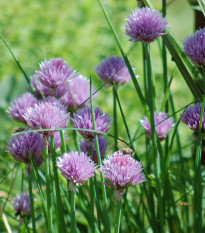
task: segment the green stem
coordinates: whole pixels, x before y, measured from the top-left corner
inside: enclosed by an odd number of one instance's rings
[[[66,151],[66,146],[64,137],[64,133],[61,129],[60,133],[62,148],[62,152],[65,153]]]
[[[25,174],[25,164],[22,164],[22,172],[21,185],[21,193],[23,193],[24,182]]]
[[[60,194],[59,181],[59,180],[57,172],[56,160],[56,156],[54,140],[54,136],[52,135],[51,137],[50,148],[51,146],[52,156],[53,169],[54,175],[55,188],[57,200],[56,206],[57,204],[57,212],[55,212],[56,215],[57,227],[59,227],[59,232],[63,232],[64,226],[63,216],[62,211],[62,206]]]
[[[78,142],[78,138],[77,131],[75,130],[73,130],[73,135],[75,146],[77,151],[81,151],[80,150]]]
[[[103,201],[105,213],[106,218],[105,216],[106,222],[107,232],[110,233],[110,225],[108,211],[107,204],[108,206],[107,199],[106,189],[105,186],[104,177],[101,171],[100,170],[101,185],[103,197]],[[93,105],[92,92],[92,80],[90,77],[90,101],[92,116],[93,126],[94,130],[96,130],[96,125],[94,111]],[[102,165],[101,157],[100,152],[99,146],[98,137],[95,131],[94,133],[94,135],[96,147],[97,156],[98,160],[98,164],[101,165]]]
[[[52,212],[51,197],[50,180],[49,162],[48,145],[47,138],[46,140],[44,149],[45,157],[45,164],[46,186],[47,202],[47,214],[48,220],[47,218],[48,224],[48,232],[52,232]]]
[[[151,73],[150,53],[148,44],[145,44],[146,60],[147,68],[148,88],[148,99],[150,114],[150,119],[152,138],[153,158],[155,174],[156,178],[156,188],[158,200],[158,204],[160,221],[160,225],[161,233],[165,232],[164,231],[164,215],[162,199],[161,194],[161,186],[159,178],[160,176],[160,160],[158,152],[156,147],[157,143],[155,127],[154,112],[153,97],[152,99],[153,93],[153,89]]]
[[[195,232],[200,233],[202,232],[202,193],[201,174],[201,162],[202,144],[202,125],[204,112],[205,102],[205,96],[202,103],[202,104],[200,116],[199,130],[198,135],[198,139],[196,152],[195,165],[195,173],[194,192],[194,207],[195,205],[194,212],[194,217],[195,223],[194,221]]]
[[[32,187],[32,174],[30,174],[29,177],[29,194],[30,200],[31,214],[32,221],[33,233],[36,233],[35,217],[34,208],[33,196]]]
[[[75,212],[75,195],[76,195],[74,191],[72,189],[71,191],[71,232],[74,233],[76,232],[76,227]]]
[[[118,139],[117,141],[118,135],[117,120],[117,107],[116,103],[115,88],[115,84],[114,82],[113,91],[113,115],[114,131],[114,137],[115,135],[114,142],[114,151],[117,151],[118,149]]]
[[[122,204],[122,199],[119,203],[118,201],[117,208],[116,219],[115,224],[116,222],[115,229],[115,233],[119,233],[120,227],[121,214]]]

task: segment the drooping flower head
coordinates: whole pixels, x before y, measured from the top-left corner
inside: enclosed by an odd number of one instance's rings
[[[62,157],[58,157],[58,160],[57,165],[60,169],[62,173],[63,176],[71,181],[69,184],[69,190],[77,191],[76,190],[76,186],[80,185],[87,180],[92,177],[93,177],[96,169],[94,162],[83,152],[77,152],[73,151],[68,153],[64,153]]]
[[[47,97],[48,97],[50,93],[50,88],[49,88],[46,86],[45,86],[41,83],[36,75],[34,75],[31,77],[31,81],[32,85],[33,86],[38,97],[38,98],[42,99],[44,97],[42,96]]]
[[[102,137],[98,137],[98,140],[100,152],[101,159],[103,159],[105,155],[108,143],[108,141],[104,138],[106,137],[100,136]],[[96,163],[98,163],[97,153],[95,140],[93,140],[91,146],[92,151],[91,152],[93,161]],[[83,152],[88,154],[89,156],[89,144],[84,138],[80,143],[80,148],[82,152],[83,150]]]
[[[12,102],[10,107],[8,111],[9,115],[15,120],[19,122],[26,123],[26,122],[23,116],[28,107],[32,107],[33,105],[38,103],[38,101],[35,97],[35,96],[28,92],[26,92],[21,96],[16,99]]]
[[[110,181],[115,191],[114,193],[117,200],[120,201],[123,195],[125,189],[130,185],[136,185],[141,183],[145,181],[145,178],[142,172],[142,167],[141,163],[133,159],[131,155],[129,154],[124,155],[122,151],[117,151],[112,155],[107,158],[109,159],[104,159],[103,164],[104,164],[100,169],[104,175],[107,180]]]
[[[184,45],[184,51],[191,61],[196,65],[203,68],[205,67],[205,28],[198,30],[192,35],[186,38],[183,43]]]
[[[78,76],[73,79],[69,80],[66,85],[66,91],[61,88],[58,92],[58,94],[61,95],[60,101],[66,105],[68,109],[72,111],[74,109],[80,106],[83,107],[87,106],[90,102],[90,99],[88,99],[90,96],[90,85],[89,80],[81,75]],[[93,99],[94,99],[98,96],[97,95],[98,94],[93,95]],[[61,92],[62,89],[64,93],[62,96],[60,92]],[[93,87],[93,92],[94,94],[95,90]]]
[[[78,111],[77,113],[73,115],[73,119],[72,120],[76,128],[87,129],[93,130],[92,112],[90,107],[88,107]],[[107,132],[110,128],[111,121],[109,117],[106,113],[103,113],[101,109],[97,107],[94,110],[94,114],[96,125],[96,130],[99,131],[103,132]],[[89,141],[92,141],[94,137],[94,132],[84,131],[78,131],[83,137]],[[98,133],[96,134],[99,136],[102,134]]]
[[[22,194],[18,195],[17,196],[13,201],[14,208],[16,212],[16,216],[19,215],[22,217],[20,218],[24,218],[29,215],[30,215],[30,199],[28,194],[20,193]]]
[[[59,101],[59,104],[50,102],[48,101],[43,101],[40,103],[33,106],[35,107],[30,107],[26,112],[24,115],[26,121],[31,128],[37,130],[37,129],[41,130],[42,129],[50,129],[65,128],[67,124],[67,122],[69,118],[69,113],[67,113],[61,103]],[[38,131],[41,133],[45,136],[49,136],[55,133],[55,131]]]
[[[167,23],[166,18],[162,18],[162,15],[157,11],[153,9],[147,8],[149,7],[145,7],[143,8],[136,8],[128,18],[127,23],[125,28],[126,34],[127,35],[131,37],[130,41],[141,41],[147,43],[153,42],[155,40],[160,36],[167,34],[162,32],[167,28],[168,24]]]
[[[160,112],[157,114],[158,113],[154,113],[155,129],[158,135],[160,141],[163,141],[167,136],[170,130],[174,125],[174,122],[172,118],[168,118],[168,114],[166,113]],[[142,125],[146,131],[148,136],[151,138],[152,136],[151,130],[151,126],[149,121],[147,117],[145,117],[145,119],[140,121]],[[167,118],[169,119],[166,119]]]
[[[40,71],[36,71],[36,74],[42,84],[50,88],[55,89],[59,86],[63,84],[68,80],[73,77],[74,77],[75,73],[76,72],[72,69],[70,67],[67,63],[60,58],[53,58],[49,60],[41,63],[40,66]]]
[[[189,126],[189,128],[195,131],[198,131],[199,129],[200,117],[202,104],[201,103],[197,103],[192,106],[191,105],[186,109],[185,110],[183,114],[181,115],[181,119],[183,123]],[[205,129],[205,115],[203,112],[202,125],[202,130],[204,133]],[[205,110],[204,111],[205,113]]]
[[[44,143],[42,135],[36,132],[31,132],[29,133],[25,133],[13,136],[9,141],[7,147],[7,148],[9,152],[13,157],[16,160],[20,162],[23,162],[27,164],[30,164],[30,158],[34,159],[38,158],[37,159],[37,164],[39,159],[38,157],[43,154],[44,148]]]
[[[122,85],[123,85],[132,79],[131,78],[131,77],[128,69],[125,63],[123,58],[117,56],[111,57],[110,57],[103,60],[101,62],[96,68],[95,70],[98,75],[102,80],[104,82],[108,81],[109,79],[111,80],[109,84],[110,85],[112,85],[114,81],[115,82],[117,86]]]

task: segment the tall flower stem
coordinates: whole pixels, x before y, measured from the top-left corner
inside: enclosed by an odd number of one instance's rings
[[[21,193],[23,193],[24,182],[25,174],[25,164],[22,164],[22,171],[21,184]]]
[[[57,227],[59,227],[59,232],[62,232],[64,228],[64,224],[62,210],[62,206],[60,194],[59,181],[57,172],[56,161],[56,156],[54,140],[54,136],[52,134],[51,138],[51,142],[50,144],[52,155],[53,171],[54,175],[55,189],[57,201],[56,205],[57,209],[56,214]]]
[[[32,174],[33,173],[29,174],[29,193],[30,203],[31,211],[32,223],[33,233],[34,233],[38,232],[36,230],[35,220],[34,205],[33,199],[32,184]]]
[[[63,131],[61,129],[60,133],[62,148],[62,152],[65,153],[66,151],[66,146],[65,142],[64,135]]]
[[[47,218],[48,224],[48,232],[52,232],[52,212],[51,197],[50,180],[50,171],[49,166],[50,168],[49,162],[48,145],[47,139],[44,140],[46,140],[44,148],[45,160],[45,164],[46,186],[47,202],[47,214],[48,220]]]
[[[76,233],[76,227],[75,212],[75,195],[76,195],[74,191],[72,189],[71,191],[71,231],[72,233]]]
[[[91,232],[94,233],[95,233],[95,226],[94,221],[95,223],[94,214],[94,204],[95,200],[94,195],[94,189],[93,178],[90,178],[89,182],[90,180],[90,206],[91,222]],[[89,145],[89,155],[91,158],[92,154],[92,145]]]
[[[104,178],[102,173],[100,170],[101,185],[103,197],[103,202],[105,214],[106,225],[107,231],[108,233],[112,232],[110,230],[110,225],[108,211],[108,207],[106,190],[105,185]],[[92,115],[93,127],[95,131],[96,129],[96,125],[94,111],[93,105],[92,92],[92,80],[90,77],[90,102]],[[94,133],[95,142],[96,146],[96,150],[97,154],[98,162],[99,165],[102,165],[101,157],[100,152],[99,146],[98,137],[96,133]]]
[[[205,96],[202,103],[202,104],[200,116],[199,130],[198,135],[198,139],[196,151],[195,166],[195,173],[194,192],[194,207],[195,205],[194,212],[194,224],[195,232],[200,233],[202,232],[202,193],[201,174],[201,162],[202,144],[202,125],[204,112],[205,102]]]
[[[117,151],[118,149],[118,142],[117,137],[118,139],[118,134],[117,119],[117,108],[116,101],[115,90],[115,86],[113,86],[113,115],[114,131],[114,137],[115,135],[114,142],[114,151]]]
[[[115,224],[115,229],[114,233],[119,233],[120,228],[121,216],[122,203],[122,199],[121,201],[117,203],[117,210]]]
[[[157,146],[157,141],[155,128],[154,113],[153,94],[153,89],[151,73],[151,68],[150,55],[149,44],[145,44],[146,64],[148,83],[148,104],[150,112],[150,119],[152,138],[152,145],[153,153],[152,157],[154,165],[154,168],[156,180],[156,188],[158,200],[159,213],[160,221],[160,228],[162,233],[164,232],[164,215],[162,199],[161,194],[161,186],[159,178],[160,174],[160,160],[159,155],[157,151],[156,144]]]

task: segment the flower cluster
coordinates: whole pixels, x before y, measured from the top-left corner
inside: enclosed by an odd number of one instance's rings
[[[39,131],[41,133],[48,137],[49,136],[55,133],[56,132],[51,130],[49,131],[40,131],[42,129],[52,129],[65,128],[70,115],[65,110],[64,106],[59,102],[56,100],[50,99],[41,102],[27,109],[26,114],[25,112],[24,117],[28,125],[33,129],[38,129]]]
[[[30,163],[30,159],[32,159],[36,158],[37,159],[37,163],[40,163],[40,159],[42,163],[42,160],[38,157],[43,154],[44,148],[44,143],[42,135],[36,132],[32,132],[28,133],[25,133],[14,136],[9,140],[7,147],[8,150],[15,160],[28,164]]]
[[[127,24],[125,27],[126,35],[130,36],[131,37],[130,41],[141,41],[147,43],[153,42],[155,40],[160,36],[167,34],[163,32],[167,27],[168,25],[166,19],[167,18],[162,18],[162,15],[157,11],[153,9],[147,8],[149,7],[145,7],[143,8],[138,8],[134,10],[127,20]]]
[[[79,129],[84,129],[93,130],[93,124],[91,108],[87,108],[89,107],[77,111],[79,112],[73,115],[73,117],[72,121],[73,121],[75,127]],[[97,131],[106,132],[108,131],[110,127],[111,121],[108,115],[107,114],[102,112],[100,108],[96,107],[94,110],[94,114],[96,126],[96,129]],[[89,131],[79,130],[78,132],[85,138],[89,141],[92,141],[94,137],[94,132]],[[97,133],[98,136],[102,135],[100,134],[102,133]]]
[[[163,141],[167,136],[170,130],[174,125],[174,122],[172,118],[168,118],[168,114],[166,113],[161,112],[159,113],[154,113],[155,129],[158,135],[160,141]],[[145,117],[145,119],[140,121],[142,125],[146,131],[148,136],[151,138],[152,136],[150,123],[147,117]]]
[[[93,177],[96,169],[94,162],[85,154],[82,152],[78,153],[80,152],[71,151],[73,152],[65,153],[62,157],[58,157],[58,160],[57,165],[60,169],[62,173],[62,175],[71,181],[69,184],[69,190],[77,191],[76,186],[80,185],[87,180],[92,177]]]
[[[186,109],[185,110],[183,114],[181,115],[181,119],[183,123],[189,126],[189,128],[195,131],[198,131],[199,129],[200,117],[202,104],[201,103],[197,103],[192,106],[191,105]],[[205,109],[203,113],[202,124],[202,131],[205,131],[205,113],[204,115]]]
[[[90,101],[89,96],[90,98],[90,85],[89,80],[81,75],[80,75],[72,79],[67,82],[67,85],[63,85],[65,86],[60,88],[59,89],[57,92],[60,97],[60,101],[66,105],[68,109],[69,110],[73,110],[80,106],[80,107],[84,107],[88,105]],[[97,97],[97,94],[95,94],[94,96],[93,94],[93,99]],[[93,87],[92,93],[96,92],[95,91]],[[63,95],[62,93],[63,91]]]
[[[200,67],[204,68],[205,66],[205,28],[199,30],[197,30],[194,35],[192,35],[186,38],[187,39],[183,42],[184,46],[184,50],[186,54],[190,59],[193,63]]]
[[[92,141],[91,145],[89,145],[89,144],[84,138],[80,143],[80,148],[82,152],[83,150],[83,152],[88,154],[89,156],[89,146],[91,146],[91,154],[92,158],[95,163],[98,163],[97,152],[95,140]],[[102,137],[98,137],[98,141],[100,153],[100,154],[102,160],[105,156],[106,151],[108,143],[108,141],[104,138],[106,137],[100,136]]]
[[[33,105],[38,103],[38,101],[35,97],[35,96],[28,92],[26,92],[21,96],[16,99],[12,102],[10,107],[8,111],[9,115],[15,120],[19,122],[26,123],[24,116],[23,116],[27,109],[28,108],[33,106]]]
[[[125,188],[126,188],[130,185],[136,185],[141,183],[145,181],[145,178],[142,172],[142,167],[141,163],[133,159],[131,155],[129,154],[125,154],[121,151],[118,151],[103,161],[103,165],[100,170],[101,170],[107,180],[111,182],[114,189],[115,189],[115,193],[114,193],[117,200],[120,201],[123,195]]]
[[[132,79],[131,78],[131,77],[128,69],[124,61],[125,60],[120,57],[116,57],[110,57],[103,60],[101,62],[96,68],[96,70],[95,70],[98,75],[102,80],[103,82],[107,82],[109,80],[111,81],[107,84],[112,85],[114,81],[115,82],[117,86],[122,85],[123,85]]]
[[[40,71],[36,71],[36,74],[39,80],[43,85],[48,87],[52,89],[56,89],[59,86],[63,84],[70,79],[75,76],[75,71],[69,67],[69,65],[64,61],[60,58],[53,58],[48,61],[42,62],[40,65]]]
[[[16,212],[16,215],[20,215],[22,219],[23,218],[24,218],[29,215],[30,215],[30,199],[28,194],[20,193],[22,194],[18,195],[17,196],[13,201],[14,208]]]

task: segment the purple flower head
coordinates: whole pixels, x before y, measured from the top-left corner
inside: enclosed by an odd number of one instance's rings
[[[52,96],[48,96],[50,97],[45,98],[40,102],[45,103],[47,103],[52,104],[52,105],[57,107],[66,112],[67,110],[66,106],[60,101],[56,98]]]
[[[75,109],[76,108],[81,105],[81,107],[84,107],[88,105],[90,101],[90,100],[87,100],[90,97],[90,85],[89,80],[81,75],[79,75],[79,76],[73,79],[68,81],[66,87],[66,91],[64,95],[60,98],[61,102],[67,105],[68,109],[71,110]],[[93,99],[97,97],[97,95],[96,93],[93,97]],[[94,94],[95,90],[93,87],[93,92]],[[87,101],[84,103],[83,103],[86,99]],[[61,90],[63,89],[62,87]]]
[[[60,105],[47,101],[43,101],[40,103],[33,106],[35,107],[30,107],[26,112],[24,115],[26,121],[31,128],[36,130],[39,129],[39,130],[44,129],[50,129],[65,128],[70,115],[65,111],[60,103],[58,104]],[[47,137],[55,133],[55,131],[38,131],[41,133],[45,136]]]
[[[17,135],[12,137],[9,141],[7,148],[9,152],[13,157],[16,160],[20,162],[25,162],[23,163],[29,164],[30,162],[30,157],[33,158],[35,158],[39,156],[43,153],[44,149],[44,143],[42,135],[36,132],[29,132],[31,133],[26,133]]]
[[[35,75],[34,74],[31,78],[31,81],[32,85],[34,88],[38,97],[38,98],[43,99],[43,95],[44,97],[48,97],[50,93],[49,89],[50,90],[47,86],[45,86],[39,81],[37,76]]]
[[[98,75],[102,80],[104,82],[105,82],[110,79],[111,79],[109,85],[112,85],[114,81],[115,82],[117,86],[122,85],[123,85],[132,79],[123,58],[119,57],[115,56],[117,57],[110,57],[103,60],[101,62],[96,68],[96,70],[95,70]]]
[[[115,191],[115,196],[118,201],[120,201],[124,192],[124,189],[128,187],[130,185],[136,185],[141,183],[145,181],[146,180],[142,172],[142,167],[141,163],[133,159],[131,155],[129,154],[124,155],[122,151],[117,151],[112,155],[107,158],[109,159],[104,159],[103,163],[104,163],[100,170],[101,170],[107,180],[111,182]]]
[[[108,141],[104,138],[106,137],[100,136],[102,137],[98,137],[99,148],[100,150],[101,159],[103,159],[105,155],[108,143]],[[80,144],[80,148],[83,152],[88,154],[89,156],[89,143],[84,139],[82,140],[81,140]],[[92,149],[92,158],[93,160],[97,165],[98,161],[96,147],[95,140],[93,140],[91,145]]]
[[[91,108],[89,107],[88,109],[88,107],[78,111],[77,113],[73,115],[73,119],[72,120],[76,128],[88,129],[93,130],[93,125]],[[94,113],[96,125],[96,129],[97,131],[106,132],[110,129],[111,120],[110,120],[108,115],[107,114],[102,112],[100,108],[97,107],[94,109]],[[94,132],[84,131],[78,131],[83,137],[89,141],[92,141],[94,137]],[[102,134],[98,133],[96,134],[99,136]]]
[[[136,8],[128,18],[127,20],[127,24],[125,27],[126,35],[130,36],[131,37],[130,41],[141,41],[147,43],[153,42],[155,40],[160,36],[167,34],[162,32],[167,28],[168,24],[167,23],[166,18],[162,18],[162,15],[157,11],[153,9],[147,8],[149,7],[145,7],[143,8]]]
[[[184,45],[184,51],[191,61],[196,65],[203,68],[205,67],[205,28],[198,30],[192,35],[186,38],[183,43]]]
[[[69,184],[69,190],[77,191],[76,190],[76,186],[80,185],[87,180],[92,177],[93,177],[96,169],[96,167],[93,161],[83,152],[79,152],[71,151],[73,152],[65,153],[62,157],[58,157],[59,161],[58,160],[57,165],[60,169],[62,173],[62,175],[71,181]]]
[[[23,218],[24,218],[29,215],[30,215],[30,199],[28,194],[20,193],[22,194],[18,195],[17,196],[13,201],[14,208],[16,212],[16,216],[19,215]]]
[[[44,85],[50,88],[55,89],[59,86],[65,83],[66,81],[75,76],[75,70],[71,69],[67,63],[60,58],[53,58],[48,61],[42,62],[40,65],[40,71],[36,71],[36,75],[38,76],[40,82]]]
[[[169,118],[167,113],[160,112],[157,114],[158,113],[154,113],[155,129],[158,135],[160,141],[163,141],[167,136],[170,130],[174,125],[174,122],[172,118]],[[142,125],[146,131],[148,136],[151,138],[152,136],[150,123],[147,117],[145,117],[145,119],[140,121]],[[167,120],[164,119],[168,118]]]
[[[181,115],[181,119],[183,123],[189,126],[189,128],[195,131],[198,131],[199,129],[200,117],[202,104],[201,103],[197,103],[192,106],[191,105],[186,109],[185,110],[183,114]],[[202,130],[204,133],[205,129],[205,115],[203,112],[202,125]],[[204,111],[205,113],[205,110]]]
[[[10,107],[8,111],[9,115],[15,120],[19,122],[26,123],[26,122],[23,116],[26,111],[28,107],[32,107],[33,105],[38,103],[38,101],[35,97],[35,96],[28,92],[25,93],[16,99],[12,102]]]

